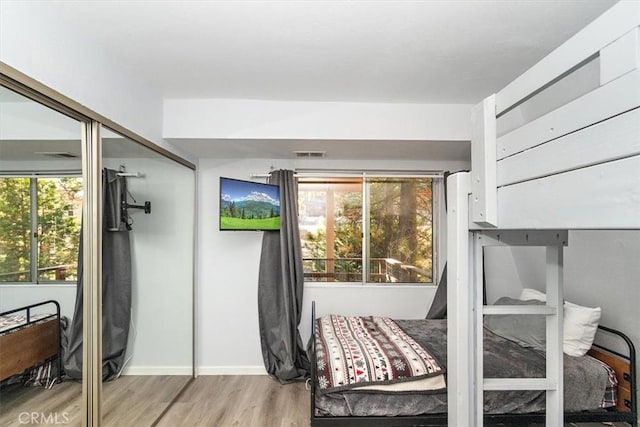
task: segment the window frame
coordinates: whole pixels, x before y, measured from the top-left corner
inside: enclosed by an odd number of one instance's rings
[[[440,202],[441,203],[444,180],[444,171],[437,171],[421,172],[413,171],[406,173],[396,171],[388,172],[345,171],[344,173],[301,173],[297,174],[298,179],[312,178],[316,180],[328,180],[361,178],[362,210],[362,266],[363,270],[362,280],[349,282],[341,281],[330,282],[322,281],[309,281],[304,278],[304,287],[356,287],[360,288],[364,286],[373,287],[437,287],[439,279],[441,259],[441,238],[440,234],[444,232]],[[369,226],[370,216],[368,179],[387,179],[389,178],[410,179],[408,178],[423,179],[431,178],[432,182],[432,275],[431,282],[385,282],[381,283],[368,281],[368,268],[370,264],[369,255]]]
[[[38,216],[38,179],[77,178],[83,179],[81,171],[52,171],[44,172],[27,172],[21,171],[16,173],[0,174],[0,179],[7,179],[16,178],[29,179],[29,194],[30,202],[29,206],[30,228],[29,274],[30,280],[20,281],[0,281],[0,286],[21,286],[76,285],[78,279],[70,280],[39,280],[39,237],[38,228],[40,223]],[[78,246],[78,251],[80,250],[80,246]]]

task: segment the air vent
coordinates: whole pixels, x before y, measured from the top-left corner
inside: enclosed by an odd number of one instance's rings
[[[68,152],[36,152],[35,154],[45,155],[46,156],[60,158],[78,158],[79,156],[75,154]]]
[[[295,154],[297,158],[322,158],[326,156],[326,152],[324,151],[294,151],[294,155]]]

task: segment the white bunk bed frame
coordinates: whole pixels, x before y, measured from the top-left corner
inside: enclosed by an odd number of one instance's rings
[[[449,198],[448,225],[448,426],[483,426],[483,390],[546,390],[546,426],[563,426],[562,354],[563,284],[563,247],[568,244],[568,229],[640,229],[640,2],[622,0],[498,93],[487,98],[474,108],[472,114],[472,171],[451,175],[447,182]],[[528,314],[547,315],[547,371],[544,379],[483,379],[482,327],[484,314]],[[482,283],[482,249],[494,245],[525,246],[543,246],[547,248],[547,306],[483,306]],[[553,85],[592,61],[599,61],[599,82],[594,89],[503,135],[497,136],[497,119],[544,91],[554,91]]]

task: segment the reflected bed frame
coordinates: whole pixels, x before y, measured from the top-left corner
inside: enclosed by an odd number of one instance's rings
[[[57,362],[57,371],[56,382],[61,380],[61,336],[60,307],[58,301],[49,300],[0,313],[0,316],[25,313],[26,322],[0,333],[0,382],[25,370],[39,366],[55,358]],[[55,307],[55,313],[35,320],[32,319],[32,310],[52,303]]]

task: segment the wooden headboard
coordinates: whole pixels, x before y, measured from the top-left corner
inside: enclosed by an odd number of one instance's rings
[[[632,377],[632,368],[629,360],[599,348],[593,347],[587,354],[605,363],[613,369],[614,369],[618,383],[617,390],[617,400],[616,410],[619,412],[631,412],[632,392],[631,393],[632,387],[631,381]]]
[[[0,381],[7,378],[59,354],[59,318],[55,317],[43,322],[39,322],[14,332],[0,336],[0,360],[2,360],[2,364],[0,364]]]
[[[24,312],[27,320],[24,324],[4,331],[0,335],[0,381],[27,369],[38,365],[57,356],[57,380],[61,379],[61,325],[60,304],[54,300],[48,300],[43,302],[37,303],[0,313],[0,316],[10,315]],[[31,314],[33,309],[49,305],[55,306],[55,313],[42,318],[33,320]]]

